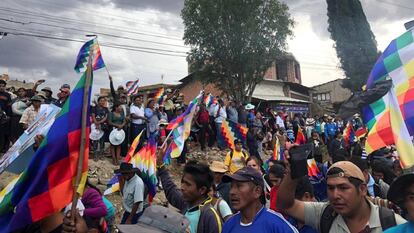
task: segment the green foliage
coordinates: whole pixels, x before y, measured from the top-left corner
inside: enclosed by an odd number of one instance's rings
[[[370,72],[374,65],[379,55],[375,38],[368,23],[359,0],[327,0],[328,10],[328,21],[329,25],[328,30],[331,34],[331,38],[335,41],[335,47],[341,66],[345,73],[346,78],[343,82],[343,87],[347,88],[354,92],[356,91],[360,91],[363,85],[365,85]]]
[[[191,51],[187,58],[191,72],[196,71],[197,75],[202,81],[207,83],[211,82],[216,84],[220,89],[236,100],[245,101],[247,95],[250,99],[256,85],[263,79],[264,74],[276,57],[284,53],[286,46],[286,40],[288,36],[292,36],[292,29],[294,22],[289,13],[287,5],[276,0],[186,0],[181,14],[185,25],[184,40],[186,45],[191,45]]]

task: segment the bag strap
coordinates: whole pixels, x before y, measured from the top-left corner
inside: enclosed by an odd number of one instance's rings
[[[333,223],[333,222],[337,216],[337,215],[334,211],[333,207],[329,204],[324,210],[320,219],[320,232],[323,233],[329,233],[331,227]]]
[[[393,211],[387,208],[379,206],[379,216],[381,224],[382,230],[384,231],[396,225],[397,225],[396,222],[395,215]]]
[[[216,210],[219,216],[224,223],[224,218],[222,214],[221,213],[220,208],[220,204],[222,200],[221,198],[218,198],[214,206],[214,207]]]
[[[222,231],[223,221],[221,217],[217,211],[211,203],[211,202],[206,204],[201,207],[200,208],[200,212],[199,225],[200,223],[200,219],[201,221],[202,217],[205,213],[205,211],[210,210],[213,214],[217,223],[218,230],[220,230],[217,232],[221,232]]]

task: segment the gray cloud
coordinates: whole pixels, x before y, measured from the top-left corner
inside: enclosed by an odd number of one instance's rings
[[[112,0],[111,2],[115,4],[115,6],[124,9],[147,9],[156,10],[162,12],[167,12],[172,14],[179,15],[184,5],[184,0]]]

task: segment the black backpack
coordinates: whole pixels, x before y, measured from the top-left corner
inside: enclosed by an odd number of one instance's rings
[[[323,233],[329,233],[331,227],[337,215],[334,211],[332,205],[328,205],[324,210],[321,217],[320,222],[320,232]],[[379,214],[381,225],[383,231],[396,225],[396,221],[395,216],[393,211],[387,208],[379,206]]]

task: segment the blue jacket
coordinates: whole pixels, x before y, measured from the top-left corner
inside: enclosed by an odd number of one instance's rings
[[[256,215],[252,223],[248,225],[241,225],[241,216],[240,212],[234,215],[229,219],[224,224],[222,233],[249,233],[253,232],[258,233],[296,233],[299,231],[294,227],[280,214],[268,209],[263,207]]]
[[[330,137],[328,136],[334,137],[336,132],[337,132],[338,129],[336,124],[332,122],[328,122],[330,123],[326,123],[325,128],[325,137]]]

